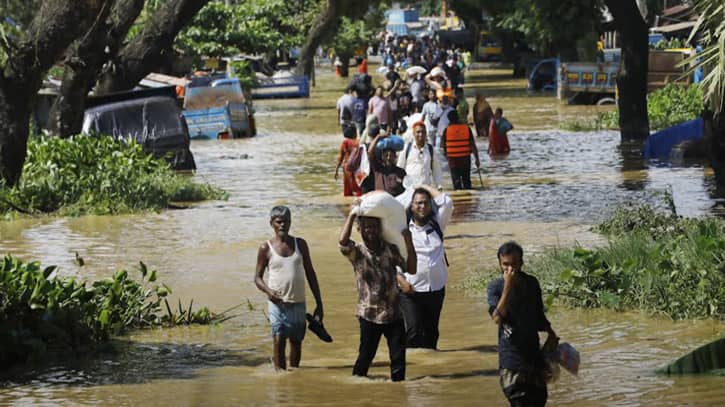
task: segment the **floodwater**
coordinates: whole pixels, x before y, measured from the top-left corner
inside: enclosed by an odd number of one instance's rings
[[[288,405],[292,406],[383,405],[427,406],[450,405],[506,405],[497,380],[496,328],[487,315],[485,294],[473,295],[460,287],[471,274],[495,267],[495,248],[512,238],[522,243],[528,255],[548,247],[601,244],[603,240],[588,228],[624,201],[659,203],[661,190],[670,189],[679,213],[694,216],[713,213],[712,172],[699,164],[677,167],[642,162],[618,146],[618,133],[571,133],[554,130],[558,121],[595,114],[595,108],[559,106],[552,95],[526,95],[522,81],[508,79],[505,71],[476,71],[468,86],[485,90],[493,107],[500,105],[516,127],[510,137],[513,153],[506,159],[492,161],[482,154],[484,189],[453,193],[455,212],[445,245],[452,267],[441,323],[440,351],[409,351],[406,383],[390,383],[384,339],[368,379],[350,377],[359,339],[354,311],[356,293],[350,264],[337,252],[337,237],[350,201],[341,198],[341,185],[333,181],[334,161],[341,137],[336,134],[334,103],[345,83],[322,69],[310,100],[257,101],[259,136],[253,139],[191,143],[199,169],[197,178],[220,185],[230,193],[229,201],[204,203],[191,209],[130,216],[26,219],[0,223],[0,252],[60,265],[63,274],[90,279],[103,278],[119,267],[132,268],[141,260],[159,272],[159,279],[175,289],[173,297],[218,311],[243,303],[238,317],[220,325],[141,331],[120,339],[117,352],[85,360],[21,373],[0,383],[0,405]],[[724,379],[715,377],[661,377],[652,371],[682,354],[725,333],[725,324],[714,321],[669,321],[642,314],[555,307],[547,314],[558,334],[581,352],[582,363],[578,378],[563,372],[559,381],[550,386],[550,405],[601,406],[704,406],[725,404]],[[293,212],[292,233],[308,239],[325,304],[325,324],[336,341],[328,345],[309,334],[303,345],[302,368],[279,374],[270,367],[271,343],[265,299],[252,283],[257,247],[272,235],[266,219],[270,206],[288,204]],[[74,265],[75,252],[85,258],[84,268]],[[479,141],[479,150],[485,151],[486,141]],[[315,307],[310,293],[308,309]]]

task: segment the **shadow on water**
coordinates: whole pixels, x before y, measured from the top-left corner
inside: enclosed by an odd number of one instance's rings
[[[439,379],[450,380],[472,378],[483,376],[495,377],[499,375],[498,370],[494,369],[477,369],[467,372],[461,372],[446,374],[438,374],[421,376],[407,379],[409,381],[414,381],[428,379]]]
[[[474,351],[484,353],[497,353],[497,345],[487,345],[483,344],[481,345],[475,345],[453,349],[447,349],[437,351],[442,353],[453,352],[463,352]]]
[[[6,377],[0,377],[0,389],[31,385],[43,387],[62,386],[84,387],[89,386],[145,383],[156,380],[165,380],[170,378],[187,380],[196,378],[199,371],[207,368],[230,366],[257,367],[269,362],[269,358],[257,356],[253,349],[243,350],[232,350],[208,344],[144,343],[116,340],[110,345],[109,350],[100,351],[91,356],[80,359],[25,370],[18,368],[2,374]]]

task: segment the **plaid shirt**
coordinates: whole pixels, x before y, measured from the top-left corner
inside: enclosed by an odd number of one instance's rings
[[[358,294],[358,299],[356,315],[370,322],[381,324],[386,324],[399,320],[402,316],[399,293],[396,278],[397,274],[396,266],[405,269],[405,261],[396,246],[383,241],[381,251],[373,252],[362,243],[357,244],[350,239],[347,246],[340,246],[341,253],[349,259],[352,264],[356,278]]]

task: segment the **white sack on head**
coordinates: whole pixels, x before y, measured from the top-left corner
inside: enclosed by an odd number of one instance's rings
[[[445,71],[441,68],[436,66],[436,67],[433,68],[430,73],[431,77],[433,77],[442,76],[443,78],[447,78],[446,77]]]
[[[428,72],[427,71],[424,67],[420,66],[413,66],[406,69],[406,73],[411,77],[415,75],[421,74],[425,74]]]
[[[407,229],[406,219],[405,206],[388,193],[384,191],[372,191],[362,196],[361,201],[357,209],[357,215],[380,218],[382,229],[382,238],[387,242],[397,246],[403,258],[407,258],[407,252],[405,242],[401,233],[402,231]]]

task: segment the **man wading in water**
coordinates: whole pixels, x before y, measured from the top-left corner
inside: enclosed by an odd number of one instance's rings
[[[408,348],[418,347],[423,348],[436,349],[439,336],[438,325],[445,295],[445,287],[448,276],[448,267],[443,246],[443,233],[450,220],[453,209],[453,202],[450,197],[429,186],[421,186],[415,189],[408,211],[409,221],[408,225],[416,252],[417,262],[416,274],[405,273],[398,279],[402,290],[401,304],[405,322]],[[437,207],[434,213],[434,202]]]
[[[538,331],[546,331],[552,340],[558,343],[558,338],[544,314],[541,289],[538,280],[534,277],[521,271],[523,263],[523,249],[516,242],[507,242],[500,247],[497,254],[503,277],[490,282],[487,290],[489,309],[489,314],[498,327],[498,344],[500,383],[504,394],[512,407],[528,407],[545,406],[548,397],[546,383],[547,370],[542,352],[540,348]]]
[[[290,367],[299,368],[301,357],[301,345],[305,335],[306,321],[305,296],[305,276],[315,299],[317,305],[312,316],[321,322],[323,318],[323,306],[316,274],[312,265],[306,240],[288,235],[292,216],[288,207],[276,206],[270,211],[270,223],[276,235],[261,245],[258,251],[255,279],[256,286],[269,297],[268,309],[273,335],[273,363],[276,370],[286,370],[285,347],[288,338],[290,343]],[[269,269],[269,282],[265,283],[263,276],[266,269]]]
[[[361,216],[357,217],[357,207],[353,207],[346,221],[339,239],[340,251],[352,263],[357,282],[358,298],[357,309],[360,331],[360,339],[359,354],[353,369],[353,376],[367,376],[369,367],[375,356],[382,334],[386,337],[390,359],[391,381],[404,381],[406,364],[405,357],[405,329],[400,306],[400,299],[396,278],[397,274],[396,265],[410,274],[416,273],[416,259],[410,233],[407,229],[402,232],[407,247],[408,259],[404,259],[396,246],[382,239],[382,227],[380,218]],[[356,243],[349,238],[356,218],[363,243]]]

